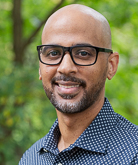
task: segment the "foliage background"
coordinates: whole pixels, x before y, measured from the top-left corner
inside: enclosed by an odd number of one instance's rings
[[[23,153],[27,149],[36,141],[45,135],[48,131],[56,118],[56,114],[53,106],[49,102],[44,93],[41,82],[38,79],[38,60],[36,46],[37,45],[41,44],[41,38],[42,26],[39,30],[37,34],[33,36],[31,41],[27,46],[24,53],[22,62],[15,60],[14,41],[13,28],[14,24],[14,20],[12,16],[14,4],[16,0],[0,0],[0,14],[1,12],[0,21],[0,165],[14,165],[18,163]],[[111,27],[112,35],[112,40],[113,50],[119,52],[120,56],[120,62],[118,71],[115,77],[111,81],[107,81],[106,86],[106,95],[109,99],[115,111],[121,114],[133,123],[138,125],[138,69],[138,60],[137,56],[138,50],[138,0],[118,0],[114,1],[110,0],[75,0],[77,1],[69,0],[64,0],[60,6],[62,6],[73,3],[80,3],[92,7],[104,15],[108,20]],[[22,40],[26,40],[28,36],[32,33],[49,14],[52,10],[60,1],[58,0],[22,0],[20,12],[21,12],[22,34]],[[18,43],[15,46],[20,47]],[[20,53],[18,57],[22,57]],[[21,54],[22,50],[20,50]]]

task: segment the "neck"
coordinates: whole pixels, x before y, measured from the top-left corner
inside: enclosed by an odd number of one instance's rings
[[[60,112],[57,110],[58,121],[59,123],[59,127],[61,134],[60,138],[59,139],[58,148],[60,152],[66,148],[67,148],[77,140],[77,139],[91,123],[95,118],[101,109],[103,105],[104,101],[104,98],[103,98],[99,100],[91,107],[90,107],[86,110],[82,112],[73,114],[67,114]]]

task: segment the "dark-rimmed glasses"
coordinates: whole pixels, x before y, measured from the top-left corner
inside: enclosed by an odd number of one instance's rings
[[[38,48],[37,49],[40,62],[47,65],[56,65],[60,64],[63,58],[67,51],[68,53],[69,51],[72,60],[74,63],[74,64],[82,66],[87,66],[94,65],[96,63],[98,55],[99,52],[103,52],[112,53],[114,52],[110,49],[103,48],[97,47],[90,45],[78,45],[69,47],[65,47],[58,45],[40,45],[36,47]]]

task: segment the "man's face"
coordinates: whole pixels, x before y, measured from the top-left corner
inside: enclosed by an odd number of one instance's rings
[[[40,68],[39,73],[42,80],[44,89],[47,95],[51,102],[55,107],[58,110],[64,113],[75,113],[80,112],[92,107],[94,104],[104,96],[104,86],[107,75],[107,54],[100,52],[96,64],[89,66],[83,66],[75,65],[72,60],[68,52],[67,51],[61,63],[58,65],[51,66],[40,63]],[[79,44],[90,44],[94,46],[103,46],[99,41],[100,40],[98,36],[99,32],[96,26],[89,24],[88,19],[85,19],[85,21],[80,21],[76,18],[72,17],[67,21],[66,17],[62,16],[59,20],[52,21],[48,23],[45,27],[42,38],[42,44],[52,44],[59,45],[67,47],[72,46]]]

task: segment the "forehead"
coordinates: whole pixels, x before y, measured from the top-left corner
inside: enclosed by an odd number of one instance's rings
[[[46,24],[43,31],[42,38],[42,44],[54,44],[52,43],[61,44],[61,42],[63,46],[67,46],[68,45],[63,45],[63,43],[66,44],[72,44],[72,45],[76,43],[84,43],[86,42],[91,44],[95,46],[101,46],[101,39],[100,41],[101,33],[101,25],[100,21],[92,17],[91,15],[83,13],[84,12],[78,12],[74,13],[70,11],[69,11],[65,13],[62,13],[64,12],[56,14],[49,19]]]

